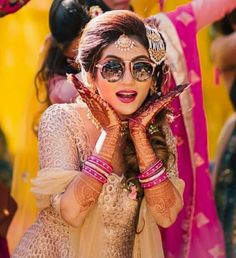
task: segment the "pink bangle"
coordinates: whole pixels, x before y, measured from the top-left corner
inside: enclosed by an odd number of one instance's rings
[[[107,178],[110,174],[108,174],[108,172],[101,168],[96,164],[95,164],[90,161],[86,160],[84,164],[89,167],[95,170],[102,175],[103,175]]]
[[[154,163],[151,167],[145,170],[137,177],[140,179],[145,179],[152,176],[153,175],[158,172],[159,169],[163,167],[163,162],[160,160],[158,160],[158,161]]]
[[[164,173],[166,173],[166,170],[164,166],[159,172],[148,178],[143,179],[139,179],[139,181],[141,184],[151,182],[155,180],[155,179],[159,177]]]
[[[161,183],[167,179],[168,177],[166,172],[164,173],[154,180],[150,182],[143,184],[141,184],[141,187],[144,189],[148,189],[153,187]]]
[[[99,173],[95,170],[85,165],[84,164],[82,171],[83,172],[93,177],[98,181],[103,184],[105,184],[107,182],[107,178]]]
[[[98,156],[92,155],[90,156],[89,156],[87,160],[92,162],[96,164],[96,165],[100,165],[102,169],[103,169],[109,173],[110,174],[112,173],[113,169],[111,165],[104,159]]]

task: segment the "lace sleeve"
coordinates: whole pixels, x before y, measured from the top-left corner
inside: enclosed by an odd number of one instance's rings
[[[170,129],[169,125],[164,125],[163,128],[166,138],[166,140],[169,152],[171,153],[167,164],[167,170],[168,176],[169,178],[174,177],[178,177],[177,159],[177,154],[175,138],[172,133],[171,129]]]
[[[74,170],[78,169],[79,165],[79,157],[77,148],[76,144],[74,128],[76,124],[73,120],[74,117],[63,107],[64,105],[57,104],[49,107],[44,113],[41,119],[39,126],[39,149],[40,169],[51,168],[56,168],[66,170]]]

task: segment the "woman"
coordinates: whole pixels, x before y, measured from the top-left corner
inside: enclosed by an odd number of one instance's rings
[[[215,162],[214,177],[215,197],[218,214],[223,227],[225,238],[227,258],[236,258],[236,237],[235,233],[236,221],[235,222],[236,214],[236,191],[235,193],[236,185],[236,168],[235,164],[236,152],[236,114],[235,111],[226,122],[220,134]],[[236,110],[236,47],[235,43],[236,37],[236,8],[231,13],[226,16],[218,23],[216,28],[218,29],[221,35],[212,42],[211,51],[213,62],[220,70],[229,94],[230,99],[233,105],[234,111]]]
[[[12,257],[33,257],[38,255],[45,257],[164,257],[162,249],[159,227],[168,227],[173,224],[183,204],[182,199],[184,184],[178,177],[175,161],[175,145],[168,125],[166,107],[174,97],[183,90],[183,86],[159,99],[157,92],[161,92],[162,84],[165,79],[165,43],[160,33],[148,27],[133,13],[128,11],[112,11],[97,17],[88,23],[80,41],[78,58],[87,87],[78,81],[74,75],[72,79],[79,92],[81,98],[87,105],[75,104],[52,105],[44,114],[40,123],[39,131],[40,153],[40,173],[33,183],[33,190],[36,194],[41,211],[36,221],[26,233]]]
[[[49,15],[49,26],[51,34],[45,41],[45,50],[43,54],[44,55],[42,64],[35,78],[35,83],[39,100],[42,102],[47,101],[49,105],[53,103],[67,103],[74,102],[76,95],[76,89],[66,81],[66,73],[78,74],[78,68],[74,61],[76,53],[75,52],[78,42],[79,37],[83,28],[90,19],[87,9],[77,0],[54,0],[50,8]],[[45,87],[46,92],[43,95],[41,87]]]
[[[158,26],[167,42],[167,56],[173,81],[171,85],[165,85],[165,92],[167,92],[176,85],[181,84],[185,81],[191,81],[193,86],[180,95],[173,103],[174,110],[179,114],[180,109],[182,114],[178,115],[171,127],[177,143],[177,160],[181,178],[187,183],[185,188],[184,197],[184,207],[178,217],[177,221],[169,228],[163,230],[162,234],[165,252],[165,257],[186,258],[196,258],[200,257],[209,258],[217,252],[221,258],[224,256],[223,236],[216,213],[214,202],[212,197],[211,184],[209,176],[206,172],[208,168],[207,144],[205,115],[203,104],[200,67],[199,63],[196,36],[198,31],[205,26],[220,18],[233,9],[236,5],[235,0],[228,0],[224,1],[218,0],[198,0],[187,4],[178,8],[174,11],[166,14],[160,13],[148,19],[151,24]],[[211,236],[210,242],[208,235]]]

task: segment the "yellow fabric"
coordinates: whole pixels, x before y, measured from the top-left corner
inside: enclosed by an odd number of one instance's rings
[[[48,34],[48,10],[51,0],[45,0],[43,1],[32,1],[16,13],[12,14],[0,19],[1,42],[0,55],[1,59],[0,66],[0,122],[8,138],[9,148],[15,158],[13,176],[12,189],[12,193],[18,205],[18,209],[8,232],[8,242],[10,251],[12,252],[27,227],[31,225],[35,218],[37,211],[34,197],[30,191],[30,181],[36,174],[38,170],[37,139],[32,129],[34,119],[37,119],[37,113],[42,107],[36,99],[35,90],[33,83],[34,75],[36,73],[40,50],[46,34]]]
[[[25,113],[19,133],[18,146],[18,150],[15,157],[14,164],[13,174],[12,189],[12,194],[18,204],[18,208],[10,227],[8,233],[8,237],[10,250],[13,250],[23,234],[27,228],[31,225],[35,218],[37,213],[37,210],[34,197],[30,191],[31,183],[31,179],[35,177],[37,173],[38,169],[38,142],[36,134],[33,129],[34,123],[38,121],[43,107],[36,99],[36,93],[33,87],[31,92]]]
[[[34,177],[38,168],[37,157],[37,141],[30,128],[32,119],[38,109],[38,103],[34,97],[33,84],[33,79],[36,71],[38,56],[44,39],[48,32],[48,10],[52,0],[46,0],[42,1],[32,1],[16,13],[0,19],[1,42],[0,55],[0,123],[7,136],[11,153],[16,156],[16,161],[14,170],[13,189],[13,194],[19,206],[17,213],[8,234],[10,250],[14,249],[26,227],[29,226],[35,217],[36,211],[34,198],[29,190],[30,186],[30,179]],[[214,157],[217,139],[222,126],[232,111],[228,96],[224,87],[216,87],[213,80],[213,69],[209,54],[210,39],[208,29],[205,29],[199,33],[199,43],[202,71],[203,75],[204,95],[205,104],[208,121],[208,130],[210,158]],[[155,13],[160,9],[156,0],[149,0],[146,8],[146,1],[132,0],[132,4],[136,12],[145,17]],[[164,11],[172,10],[178,5],[188,2],[187,0],[166,0]],[[22,126],[22,122],[28,124],[27,131]],[[25,113],[26,105],[28,110]]]

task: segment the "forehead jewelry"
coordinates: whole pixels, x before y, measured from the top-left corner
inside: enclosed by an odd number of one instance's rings
[[[134,47],[134,41],[131,40],[127,35],[123,34],[122,34],[115,43],[116,48],[117,48],[121,51],[128,51]]]
[[[160,32],[148,26],[146,26],[146,33],[149,45],[149,49],[148,50],[151,60],[157,64],[158,65],[165,60],[166,52],[166,47],[163,39]]]

